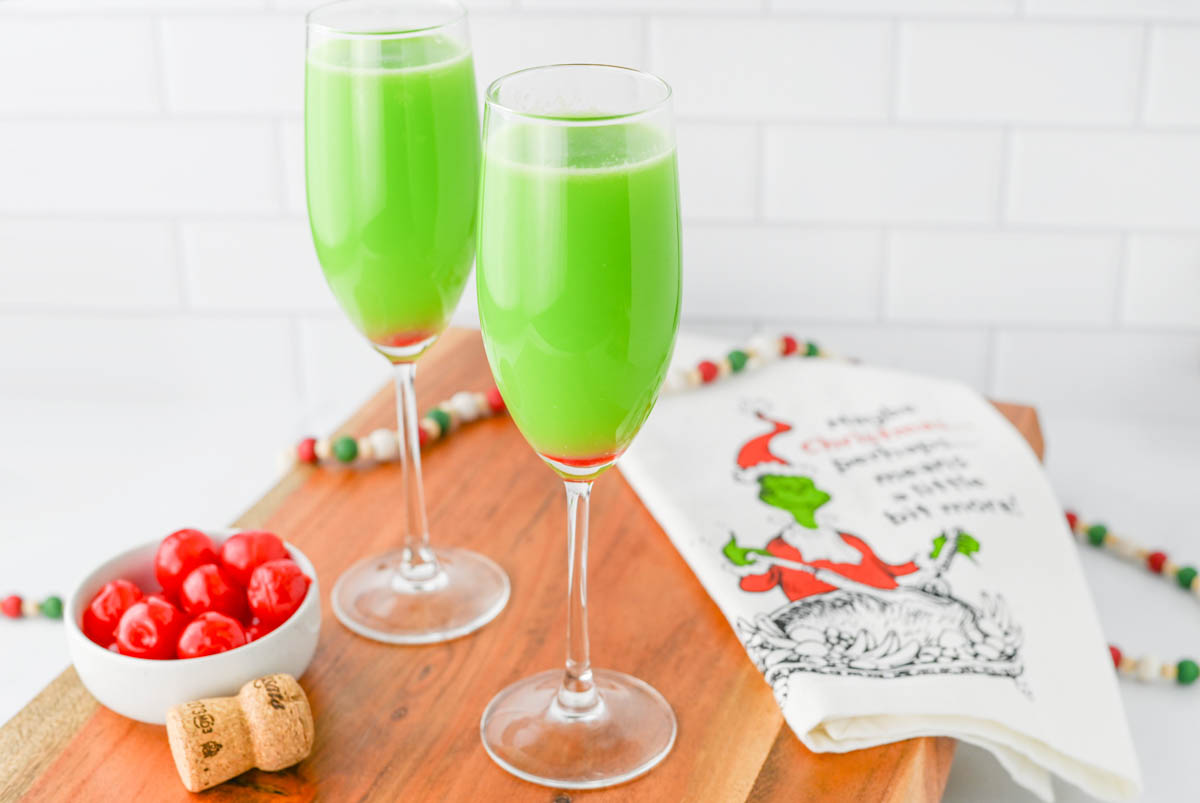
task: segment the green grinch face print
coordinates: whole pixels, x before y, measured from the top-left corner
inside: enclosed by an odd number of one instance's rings
[[[830,500],[830,495],[819,489],[809,477],[774,474],[767,474],[757,478],[760,487],[759,499],[768,504],[789,512],[798,524],[809,529],[816,529],[815,511]]]
[[[781,526],[776,517],[766,542],[739,543],[739,534],[732,531],[721,549],[724,567],[735,577],[742,592],[783,596],[787,603],[769,612],[737,622],[738,631],[751,657],[783,702],[792,675],[799,672],[881,678],[936,674],[969,674],[1016,678],[1023,674],[1022,632],[1000,595],[981,592],[978,604],[955,594],[952,577],[978,570],[982,543],[959,526],[943,528],[920,552],[896,555],[895,534],[888,526],[872,533],[833,525],[836,517],[824,514],[818,524],[816,512],[829,513],[833,496],[771,447],[794,428],[791,423],[756,414],[770,429],[752,436],[737,452],[735,477],[756,489],[759,502],[788,513],[792,519]],[[870,521],[858,510],[855,519]]]

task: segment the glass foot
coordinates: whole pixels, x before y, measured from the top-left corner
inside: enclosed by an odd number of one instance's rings
[[[477,553],[462,549],[448,548],[433,550],[442,570],[430,579],[419,582],[407,582],[394,568],[400,561],[400,550],[360,561],[342,574],[333,588],[331,599],[334,613],[345,626],[366,638],[394,644],[425,644],[446,641],[471,633],[494,619],[506,605],[511,592],[507,574],[493,561]]]
[[[481,737],[488,754],[504,769],[523,780],[549,787],[568,789],[590,789],[616,785],[644,774],[663,760],[674,745],[677,727],[675,715],[668,702],[652,687],[631,675],[607,670],[592,671],[601,704],[593,711],[581,717],[571,717],[557,704],[557,695],[564,671],[553,669],[516,682],[495,696],[481,718]]]

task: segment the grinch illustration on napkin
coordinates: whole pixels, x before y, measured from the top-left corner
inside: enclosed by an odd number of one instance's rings
[[[788,603],[751,621],[741,618],[736,625],[749,654],[783,702],[793,672],[812,672],[869,677],[894,677],[919,674],[972,673],[1016,677],[1022,673],[1020,627],[1012,622],[1002,596],[983,593],[980,607],[953,594],[949,571],[957,556],[974,560],[981,544],[961,528],[937,534],[927,555],[894,564],[880,557],[862,536],[840,531],[822,520],[832,497],[771,450],[771,440],[793,429],[789,423],[756,414],[770,426],[771,430],[746,442],[737,453],[737,478],[757,486],[759,501],[790,513],[792,519],[761,548],[743,546],[733,532],[721,551],[745,593],[782,593]]]
[[[921,735],[949,736],[988,749],[1017,782],[1050,801],[1052,772],[1105,800],[1136,796],[1138,771],[1109,655],[1061,506],[1029,444],[985,398],[960,383],[830,360],[782,360],[661,399],[632,447],[617,465],[719,609],[756,670],[764,677],[790,727],[809,750],[845,752]],[[682,334],[676,350],[681,367],[729,346],[714,339]]]

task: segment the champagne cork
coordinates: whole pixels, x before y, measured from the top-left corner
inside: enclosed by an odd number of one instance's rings
[[[189,791],[198,792],[223,782],[253,768],[275,771],[294,765],[308,756],[314,741],[314,725],[310,707],[303,690],[294,678],[285,674],[274,674],[253,680],[243,686],[236,697],[202,699],[173,707],[167,714],[166,725],[170,748],[182,782]]]

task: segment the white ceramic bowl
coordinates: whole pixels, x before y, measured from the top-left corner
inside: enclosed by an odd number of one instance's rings
[[[122,577],[132,580],[147,593],[158,589],[152,562],[162,539],[158,539],[120,554],[90,573],[69,597],[64,614],[69,653],[82,682],[101,704],[124,716],[147,723],[163,724],[169,707],[198,698],[234,695],[244,683],[262,675],[280,672],[299,677],[309,665],[318,643],[321,615],[320,594],[315,569],[307,557],[291,544],[285,544],[292,558],[312,581],[306,596],[298,610],[274,631],[251,643],[224,653],[192,659],[154,660],[127,657],[97,645],[83,634],[81,627],[83,609],[106,582]],[[218,548],[235,530],[208,531]]]

